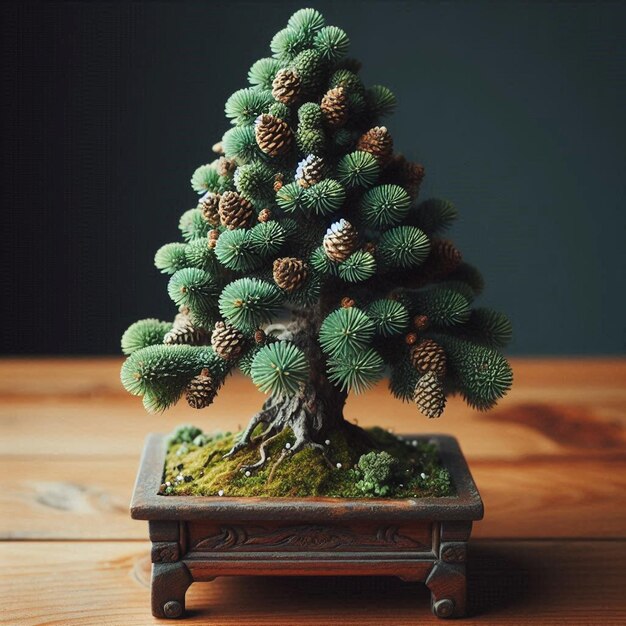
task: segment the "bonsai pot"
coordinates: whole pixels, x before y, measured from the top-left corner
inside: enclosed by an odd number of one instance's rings
[[[455,492],[454,496],[405,499],[210,497],[159,495],[166,453],[165,436],[151,433],[146,440],[130,508],[132,519],[148,520],[152,551],[151,603],[153,616],[175,619],[184,615],[186,591],[192,582],[211,581],[218,576],[247,575],[391,575],[410,581],[424,582],[430,590],[433,614],[441,618],[462,617],[466,610],[466,549],[473,522],[483,517],[483,504],[457,441],[450,436],[426,435],[413,437],[436,444],[443,466],[449,471]]]

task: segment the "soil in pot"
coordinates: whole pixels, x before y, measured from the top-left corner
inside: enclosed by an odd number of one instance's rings
[[[259,446],[252,445],[232,456],[224,457],[233,447],[238,435],[229,433],[209,435],[192,426],[182,426],[170,435],[160,495],[222,496],[315,497],[362,498],[366,497],[409,498],[454,495],[448,470],[442,466],[436,447],[426,442],[401,438],[380,428],[364,430],[354,427],[359,436],[342,428],[329,432],[323,450],[308,448],[291,455],[289,451],[295,439],[292,431],[288,428],[279,433],[260,451]]]

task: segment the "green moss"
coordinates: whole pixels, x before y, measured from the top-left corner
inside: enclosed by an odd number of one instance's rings
[[[257,446],[244,450],[229,458],[222,458],[231,448],[238,435],[229,433],[211,436],[193,428],[193,439],[188,436],[193,427],[185,426],[185,437],[177,436],[178,430],[169,439],[161,494],[171,495],[228,496],[304,497],[313,496],[360,498],[370,497],[407,498],[451,495],[453,490],[447,470],[442,467],[435,446],[424,441],[406,441],[380,428],[368,429],[367,436],[360,438],[348,437],[345,430],[338,430],[329,436],[326,455],[335,467],[329,467],[319,450],[306,449],[283,461],[272,474],[272,468],[281,453],[295,440],[290,430],[285,430],[267,446],[269,459],[262,469],[243,472],[243,466],[255,463],[259,457]],[[372,452],[378,453],[385,452],[393,458],[393,471],[380,476],[375,489],[371,489],[371,476],[366,473],[371,467]]]

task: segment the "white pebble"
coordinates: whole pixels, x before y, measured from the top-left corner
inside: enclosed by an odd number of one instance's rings
[[[286,449],[290,449],[291,448],[291,444],[290,443],[286,443],[285,446]]]
[[[223,490],[219,490],[218,492],[218,496],[222,496],[224,495],[224,491]]]
[[[341,469],[342,467],[342,465],[339,461],[336,465],[337,469]]]
[[[426,474],[422,472],[420,475],[422,479],[426,479],[427,478]]]
[[[251,473],[248,469],[245,473],[245,476],[249,477],[250,475],[251,477]]]
[[[171,482],[169,481],[168,480],[165,484],[167,485],[165,486],[169,486],[167,487],[171,486]]]
[[[418,441],[416,440],[414,440],[411,442],[414,447],[417,447],[418,443]]]
[[[325,445],[330,445],[330,443],[331,443],[329,439],[328,439],[326,440],[325,441]]]
[[[400,483],[399,486],[400,488],[404,487],[404,484]]]

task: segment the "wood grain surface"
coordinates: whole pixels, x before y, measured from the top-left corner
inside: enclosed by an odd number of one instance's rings
[[[459,438],[485,503],[485,519],[474,527],[469,581],[475,617],[462,623],[626,624],[626,396],[626,359],[514,359],[515,384],[512,392],[495,411],[485,414],[468,409],[459,399],[452,399],[444,416],[436,421],[422,418],[415,408],[392,399],[382,384],[365,394],[349,399],[347,417],[365,426],[378,424],[399,432],[443,432]],[[146,578],[148,546],[146,524],[129,519],[128,504],[144,436],[149,431],[166,432],[179,423],[194,422],[205,430],[236,429],[261,405],[262,397],[246,378],[232,377],[212,408],[198,413],[182,405],[163,415],[148,416],[137,399],[127,395],[119,385],[120,359],[0,359],[0,624],[89,624],[100,625],[151,624]],[[190,588],[187,596],[193,617],[184,624],[398,624],[431,623],[427,591],[420,586],[391,579],[223,579]]]

